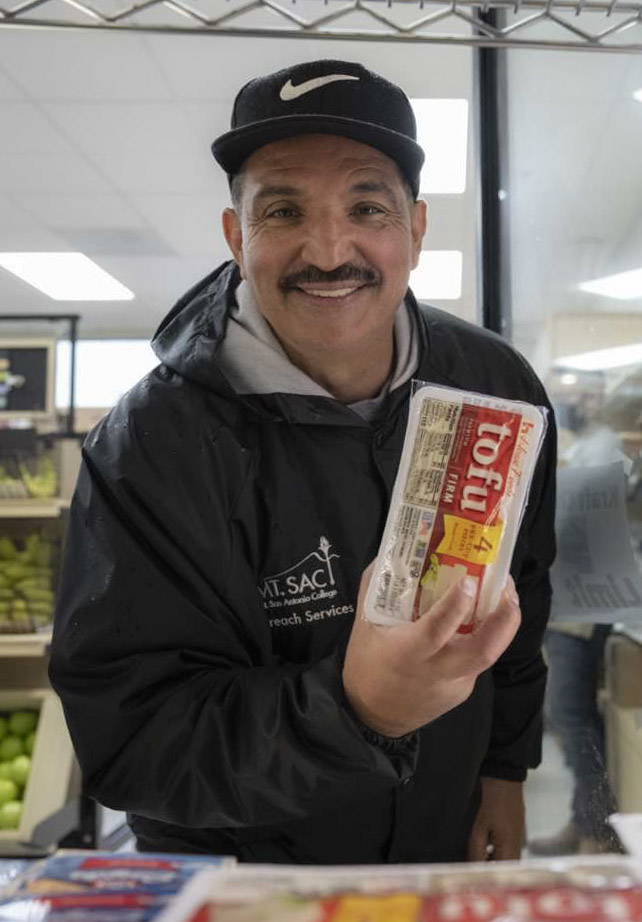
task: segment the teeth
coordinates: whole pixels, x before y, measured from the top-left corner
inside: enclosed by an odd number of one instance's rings
[[[343,297],[357,290],[356,286],[351,288],[333,290],[309,290],[307,293],[314,296],[321,297],[332,298]]]

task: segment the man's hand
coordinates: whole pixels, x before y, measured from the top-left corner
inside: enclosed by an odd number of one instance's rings
[[[474,598],[469,594],[466,579],[454,586],[415,622],[406,622],[390,627],[373,624],[363,618],[363,603],[373,567],[372,563],[364,572],[361,582],[357,611],[345,658],[343,681],[349,703],[361,721],[376,732],[389,737],[400,737],[428,723],[465,701],[471,693],[478,675],[493,664],[513,639],[521,620],[518,598],[511,578],[496,611],[488,615],[471,634],[459,634],[456,629],[470,617]]]
[[[520,858],[525,836],[525,818],[522,782],[517,782],[491,778],[481,778],[482,800],[469,840],[467,859],[470,861],[503,860],[516,860]]]

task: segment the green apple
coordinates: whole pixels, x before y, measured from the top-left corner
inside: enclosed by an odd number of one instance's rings
[[[4,717],[0,716],[0,741],[7,735],[8,731],[8,720]]]
[[[2,761],[0,764],[0,779],[11,780],[11,761]]]
[[[36,737],[36,732],[35,730],[30,733],[24,738],[24,749],[27,755],[31,756],[32,755]]]
[[[31,766],[31,759],[26,755],[18,755],[11,763],[11,778],[16,784],[21,786],[25,785],[28,778]]]
[[[22,808],[22,802],[17,800],[13,800],[5,803],[0,807],[0,829],[17,829],[20,823]]]
[[[14,781],[6,779],[0,779],[0,806],[6,802],[18,799],[18,786]]]
[[[23,737],[34,730],[37,724],[38,716],[36,712],[32,711],[16,711],[10,714],[9,721],[9,732],[17,736]]]
[[[5,761],[11,761],[17,756],[23,753],[23,744],[20,737],[9,734],[0,743],[0,760]]]

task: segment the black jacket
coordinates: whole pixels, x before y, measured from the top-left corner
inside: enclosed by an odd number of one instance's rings
[[[477,807],[480,774],[518,780],[539,761],[545,668],[539,650],[549,607],[548,569],[553,557],[554,430],[551,425],[512,565],[524,620],[515,641],[493,669],[481,676],[470,699],[403,742],[389,745],[360,726],[343,700],[341,664],[354,613],[360,574],[378,550],[404,435],[409,384],[393,392],[372,425],[335,400],[286,394],[237,397],[217,368],[216,354],[239,275],[226,263],[185,296],[165,319],[153,341],[161,364],[128,393],[87,438],[71,515],[56,616],[49,675],[62,700],[88,793],[109,807],[127,810],[142,848],[235,854],[245,860],[325,863],[460,860]],[[418,316],[422,340],[419,379],[546,405],[545,392],[524,360],[502,339],[432,308],[418,307],[409,292],[408,303]]]

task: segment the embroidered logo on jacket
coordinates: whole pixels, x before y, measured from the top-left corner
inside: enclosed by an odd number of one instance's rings
[[[354,609],[353,605],[333,605],[329,608],[320,609],[315,606],[299,613],[292,610],[314,603],[320,602],[325,605],[337,596],[338,592],[332,561],[339,559],[339,555],[330,551],[332,546],[326,537],[322,536],[316,549],[289,567],[275,574],[263,578],[258,590],[262,598],[265,609],[278,616],[269,621],[271,627],[292,626],[345,614],[353,613]]]

